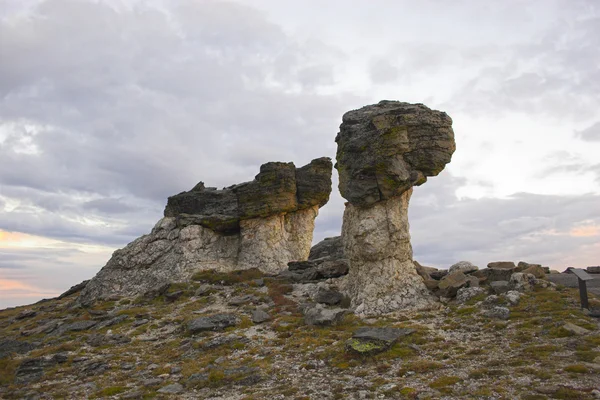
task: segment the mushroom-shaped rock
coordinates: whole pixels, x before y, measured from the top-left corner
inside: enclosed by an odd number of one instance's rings
[[[338,146],[336,167],[339,173],[339,188],[342,196],[348,200],[344,214],[342,233],[344,255],[349,261],[350,267],[344,290],[351,299],[357,313],[365,315],[377,315],[401,309],[417,309],[431,307],[435,303],[413,263],[408,220],[408,206],[413,186],[423,184],[429,176],[438,175],[450,160],[455,148],[452,120],[443,112],[432,110],[421,104],[412,104],[394,101],[383,101],[345,114],[336,139]]]

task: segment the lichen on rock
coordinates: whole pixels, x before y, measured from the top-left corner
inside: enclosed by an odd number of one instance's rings
[[[163,218],[156,224],[151,233],[135,240],[124,248],[116,251],[106,265],[87,285],[80,295],[80,303],[87,304],[113,295],[134,296],[142,294],[166,282],[186,282],[198,271],[213,269],[219,272],[256,268],[264,273],[276,274],[286,268],[289,261],[308,259],[312,241],[315,219],[321,206],[327,203],[331,190],[332,162],[327,158],[320,158],[301,168],[295,168],[294,164],[273,162],[262,165],[254,181],[231,186],[223,189],[206,188],[202,181],[191,190],[169,197]]]

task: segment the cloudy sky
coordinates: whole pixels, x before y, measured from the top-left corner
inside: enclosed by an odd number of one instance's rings
[[[484,266],[492,260],[529,260],[559,269],[600,265],[600,3],[594,0],[454,0],[395,1],[167,0],[1,0],[0,5],[0,309],[56,295],[100,270],[113,251],[148,231],[161,216],[167,196],[192,188],[200,179],[215,187],[251,180],[266,161],[294,161],[298,167],[319,156],[335,157],[335,138],[343,112],[385,99],[419,102],[448,113],[453,118],[458,150],[444,172],[416,189],[409,209],[414,257],[423,264],[445,268],[462,259]],[[340,233],[343,201],[336,190],[317,220],[315,241]]]

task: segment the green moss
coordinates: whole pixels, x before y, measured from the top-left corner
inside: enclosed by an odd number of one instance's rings
[[[92,397],[93,398],[103,398],[113,396],[124,392],[128,390],[128,388],[124,386],[112,386],[103,389],[95,393]]]
[[[401,398],[410,399],[415,399],[418,393],[418,392],[415,388],[409,387],[404,387],[399,390],[399,394],[403,397]]]
[[[436,389],[443,388],[449,386],[450,386],[454,385],[462,380],[458,377],[454,376],[444,376],[435,380],[429,384],[429,387]]]
[[[564,368],[565,373],[566,372],[579,373],[589,373],[590,371],[585,365],[581,365],[577,364],[578,365],[570,365]]]
[[[0,358],[0,386],[8,385],[12,383],[14,379],[15,372],[20,361],[15,360],[11,357],[6,358]]]
[[[585,395],[583,392],[573,389],[565,387],[562,387],[550,396],[555,399],[574,400],[583,400],[591,397]]]
[[[376,341],[365,341],[353,338],[348,340],[346,344],[348,349],[362,355],[369,355],[373,354],[378,353],[385,350],[386,346],[384,343]]]

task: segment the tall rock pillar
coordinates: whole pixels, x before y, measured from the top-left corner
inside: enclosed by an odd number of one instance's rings
[[[445,113],[433,110],[421,104],[412,104],[393,101],[384,101],[345,114],[336,139],[338,146],[336,167],[340,176],[339,188],[343,197],[348,200],[344,214],[342,233],[344,252],[350,263],[350,268],[345,287],[345,291],[351,298],[357,314],[368,315],[378,315],[401,309],[418,309],[430,306],[433,300],[417,272],[412,260],[408,218],[408,206],[413,186],[425,183],[428,176],[438,175],[450,160],[455,148],[455,144],[451,118]]]

